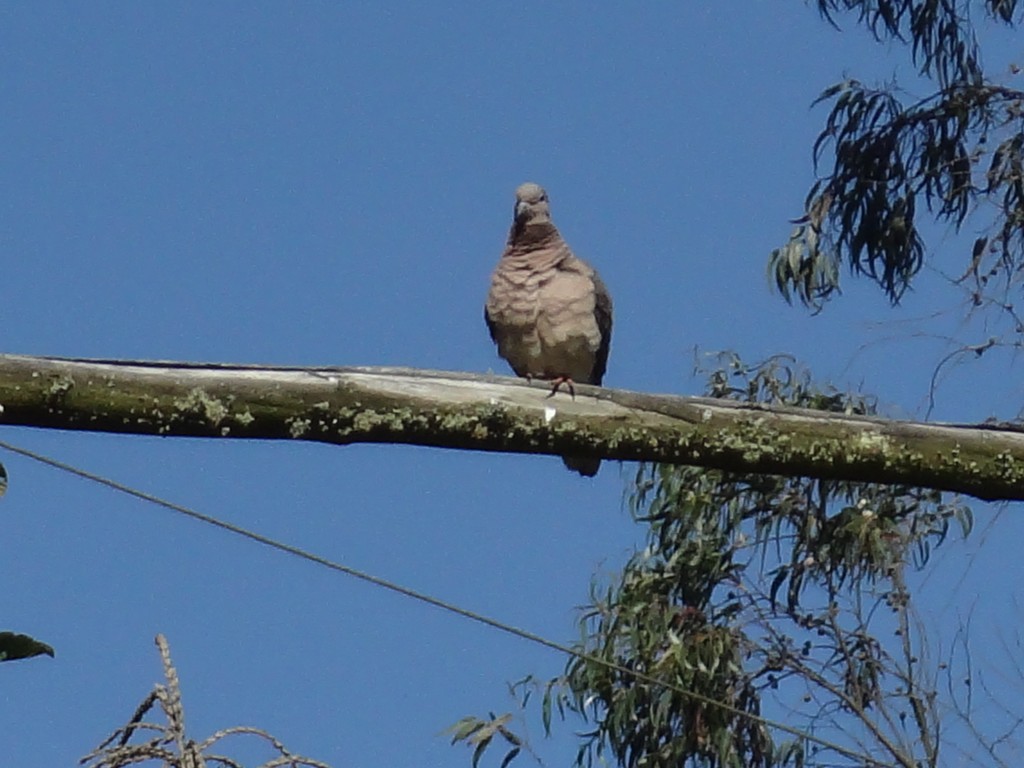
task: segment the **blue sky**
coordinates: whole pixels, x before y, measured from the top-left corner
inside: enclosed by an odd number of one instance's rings
[[[693,350],[734,349],[750,360],[790,351],[825,379],[878,393],[892,414],[920,417],[933,366],[950,347],[937,333],[976,343],[986,336],[953,313],[927,319],[958,300],[927,272],[901,309],[891,311],[872,288],[846,280],[845,295],[818,317],[787,306],[767,287],[765,259],[787,236],[812,178],[809,150],[826,113],[808,107],[819,91],[849,72],[869,81],[905,71],[902,49],[873,43],[859,28],[836,33],[803,3],[579,5],[540,3],[34,3],[0,8],[0,142],[5,183],[0,188],[4,351],[13,353],[302,365],[399,365],[478,372],[506,372],[484,329],[481,303],[507,231],[516,185],[529,179],[547,186],[556,222],[577,253],[598,267],[615,300],[615,326],[607,386],[693,395]],[[54,645],[58,657],[4,665],[2,743],[7,762],[27,768],[71,764],[124,721],[161,674],[152,636],[166,633],[183,682],[187,722],[196,738],[232,724],[263,726],[295,750],[337,766],[468,765],[468,754],[437,734],[463,715],[508,708],[504,684],[527,673],[555,676],[565,663],[557,654],[304,563],[8,454],[11,487],[3,502],[2,627],[30,633]],[[146,438],[7,429],[3,438],[557,640],[570,640],[591,577],[616,571],[643,534],[620,505],[631,468],[607,464],[592,482],[566,472],[558,459],[386,446],[349,447]],[[1013,642],[1021,521],[978,504],[980,535],[944,548],[924,583],[922,616],[944,627],[973,611],[976,634]],[[1014,416],[1020,408],[1019,370],[1002,357],[956,368],[944,380],[934,417],[961,421]],[[984,25],[994,75],[1022,53],[1019,42]],[[940,231],[935,242],[956,265],[956,238]],[[570,754],[570,738],[540,745],[549,757]]]

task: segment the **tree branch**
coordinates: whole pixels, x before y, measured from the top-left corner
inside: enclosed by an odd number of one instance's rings
[[[312,368],[79,359],[0,355],[0,424],[49,428],[173,436],[311,440],[343,445],[354,443],[398,443],[461,449],[584,456],[693,465],[744,473],[776,474],[931,487],[991,499],[1024,499],[1024,432],[1009,426],[914,423],[793,408],[756,406],[719,399],[654,395],[578,385],[575,400],[564,392],[548,398],[548,384],[494,376],[382,367]]]

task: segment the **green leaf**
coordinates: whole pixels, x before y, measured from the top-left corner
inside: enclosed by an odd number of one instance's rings
[[[552,706],[552,693],[549,685],[545,691],[542,701],[542,723],[546,735],[550,736],[551,732]]]
[[[478,765],[480,758],[486,750],[490,743],[493,736],[492,734],[481,740],[477,745],[472,757],[472,764],[473,768],[478,768]]]
[[[27,635],[8,632],[0,632],[0,661],[9,661],[43,655],[55,656],[54,648]]]
[[[444,733],[452,733],[452,738],[451,743],[453,744],[466,739],[485,725],[485,722],[474,716],[468,716],[461,719],[444,731]]]
[[[776,599],[778,590],[789,574],[789,569],[784,566],[779,567],[771,584],[769,592],[771,605],[774,607],[776,604]]]
[[[505,739],[509,743],[515,747],[521,746],[522,740],[515,734],[502,725],[497,730]]]
[[[508,752],[505,757],[500,764],[500,768],[506,768],[519,753],[521,748],[517,747]]]
[[[847,79],[828,87],[812,102],[812,107],[833,97],[842,91],[847,90],[856,85],[856,81]]]

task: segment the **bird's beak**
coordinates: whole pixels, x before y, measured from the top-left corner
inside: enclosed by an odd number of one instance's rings
[[[517,201],[515,207],[515,218],[520,219],[528,212],[529,208],[528,204],[524,201]]]

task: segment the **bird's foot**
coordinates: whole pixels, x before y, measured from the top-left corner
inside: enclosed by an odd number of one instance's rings
[[[556,394],[563,385],[567,386],[572,399],[575,400],[575,390],[573,380],[567,376],[559,376],[552,380],[552,389],[547,397],[550,398]]]

